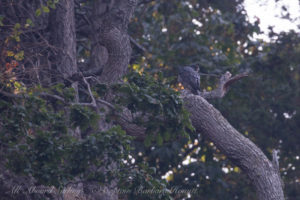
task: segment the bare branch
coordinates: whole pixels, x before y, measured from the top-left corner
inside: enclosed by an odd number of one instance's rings
[[[39,96],[44,97],[50,97],[63,102],[65,103],[65,99],[64,98],[57,95],[54,95],[42,92],[42,93],[39,94]]]
[[[217,88],[212,91],[207,91],[199,92],[199,95],[206,99],[215,98],[221,98],[225,96],[225,95],[228,91],[230,86],[235,82],[243,78],[248,76],[248,74],[239,74],[233,77],[230,76],[232,76],[230,72],[227,71],[226,73],[222,75],[220,79],[218,88]]]
[[[272,152],[272,160],[273,166],[278,172],[279,174],[279,155],[278,157],[279,150],[274,149]]]
[[[130,36],[129,35],[130,39],[130,42],[133,44],[139,49],[143,52],[148,52],[148,50],[140,44],[134,39]]]
[[[90,85],[84,76],[81,74],[84,82],[87,86],[88,91],[90,96],[92,100],[91,104],[96,108],[97,106],[97,104],[95,99],[93,95],[91,90]]]

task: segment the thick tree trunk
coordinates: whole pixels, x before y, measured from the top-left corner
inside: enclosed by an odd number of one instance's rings
[[[121,77],[126,74],[126,73],[130,59],[131,53],[130,39],[127,33],[127,27],[134,10],[136,4],[136,0],[117,0],[111,1],[95,0],[94,2],[92,20],[92,31],[91,35],[93,48],[91,53],[92,57],[92,68],[101,68],[102,73],[99,79],[101,82],[108,83],[115,83],[120,80]]]
[[[77,73],[76,45],[75,19],[74,6],[74,0],[60,0],[58,4],[56,9],[50,12],[50,18],[49,16],[50,24],[50,40],[51,44],[55,47],[54,51],[55,61],[53,65],[60,74],[57,76],[61,75],[65,79],[72,76],[73,74]]]
[[[61,82],[69,78],[78,72],[77,64],[76,45],[75,15],[74,6],[75,8],[74,0],[60,0],[58,4],[56,9],[50,12],[49,20],[50,36],[49,43],[56,49],[52,49],[54,60],[51,71],[55,73],[55,77],[51,80]],[[75,199],[84,199],[83,185],[79,182],[78,184],[69,184],[68,186],[73,190],[82,191],[78,194],[74,193],[65,193],[62,195],[57,195],[56,199],[72,200]],[[80,139],[81,138],[79,128],[74,131],[70,130],[70,134]],[[78,83],[74,82],[72,85],[76,92],[76,102],[78,102]],[[65,111],[69,113],[69,110]]]
[[[195,95],[188,95],[184,97],[185,106],[190,113],[193,126],[201,133],[215,144],[231,161],[242,169],[248,176],[252,182],[257,192],[258,199],[263,200],[284,200],[284,196],[280,177],[277,166],[273,166],[272,162],[270,162],[261,150],[252,142],[246,138],[230,125],[228,121],[224,118],[218,110],[217,110],[202,97]]]
[[[110,1],[98,0],[93,1],[93,9],[91,21],[92,21],[91,33],[90,37],[92,42],[91,59],[90,68],[97,73],[98,76],[101,72],[99,79],[100,82],[109,84],[118,82],[126,72],[129,64],[131,53],[131,49],[129,36],[127,32],[127,27],[134,10],[136,4],[136,0],[112,0]],[[114,191],[117,191],[117,184],[118,180],[114,179],[108,184],[101,186],[97,183],[89,183],[85,184],[85,189],[88,191],[96,191],[89,194],[89,199],[114,200],[118,200],[118,194]],[[111,127],[112,124],[108,124],[103,118],[99,123],[100,129],[103,131]],[[108,170],[117,170],[118,168],[115,162],[109,165],[109,169],[103,168],[101,169],[104,173]],[[110,96],[105,99],[109,101],[112,97]]]

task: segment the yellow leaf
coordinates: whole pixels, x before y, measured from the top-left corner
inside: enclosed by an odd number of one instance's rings
[[[50,12],[49,8],[46,6],[42,6],[43,12],[48,13]]]
[[[20,88],[21,86],[22,85],[18,82],[16,81],[15,80],[14,85],[16,88]]]
[[[156,18],[158,14],[157,11],[154,11],[152,14],[153,17]]]
[[[133,64],[132,66],[133,70],[135,70],[139,69],[139,65],[137,64]]]
[[[14,58],[19,61],[23,60],[24,58],[24,51],[22,51],[18,52],[18,53],[14,55]]]
[[[16,36],[15,39],[17,42],[20,42],[20,37],[18,36]]]
[[[206,161],[206,155],[202,155],[200,159],[203,163],[204,162]]]
[[[211,91],[212,89],[211,85],[210,87],[209,85],[207,88],[208,91]]]
[[[237,167],[234,167],[233,171],[237,173],[241,172],[239,171],[241,170]]]
[[[174,179],[174,175],[172,174],[168,174],[170,175],[166,176],[166,179],[168,182],[173,180]]]
[[[138,71],[139,75],[142,75],[144,71],[144,68],[142,68]]]
[[[10,51],[7,51],[7,56],[10,57],[14,56],[14,52]]]

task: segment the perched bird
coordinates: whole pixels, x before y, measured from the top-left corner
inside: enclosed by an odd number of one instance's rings
[[[200,81],[199,66],[197,65],[190,65],[192,66],[187,66],[179,68],[179,78],[178,76],[179,82],[181,82],[184,87],[184,88],[189,90],[194,94],[199,94],[198,91],[200,91]]]

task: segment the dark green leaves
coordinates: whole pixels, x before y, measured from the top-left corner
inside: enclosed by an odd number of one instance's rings
[[[95,127],[97,123],[98,117],[98,116],[91,108],[80,106],[74,105],[71,109],[70,119],[74,127],[80,126],[79,127],[83,130],[85,130],[90,127]]]
[[[146,74],[141,74],[134,72],[126,76],[127,83],[118,87],[117,86],[117,91],[122,93],[116,100],[116,101],[126,106],[133,113],[135,122],[147,128],[146,130],[147,136],[145,142],[145,146],[150,146],[154,142],[160,146],[165,142],[183,135],[187,137],[186,130],[192,131],[193,129],[188,117],[188,113],[184,109],[182,100],[179,97],[179,93],[170,87],[170,85],[166,79],[160,74],[153,76]]]

